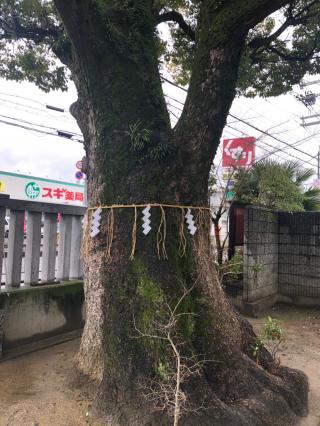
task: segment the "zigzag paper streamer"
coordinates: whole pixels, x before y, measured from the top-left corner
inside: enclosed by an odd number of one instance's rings
[[[99,207],[97,210],[96,209],[92,215],[91,225],[91,229],[90,236],[93,238],[99,234],[100,232],[100,226],[102,209]]]
[[[146,235],[150,232],[151,228],[150,223],[151,223],[150,216],[151,218],[151,214],[150,212],[151,206],[149,205],[144,209],[142,211],[143,216],[142,219],[143,223],[142,226],[143,230],[143,234]]]
[[[188,224],[188,228],[191,235],[194,235],[197,229],[194,223],[193,214],[192,216],[191,211],[189,207],[185,216],[187,224]]]

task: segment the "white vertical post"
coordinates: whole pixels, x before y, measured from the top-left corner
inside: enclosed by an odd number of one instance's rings
[[[8,246],[7,264],[6,287],[20,287],[21,279],[21,271],[23,250],[24,234],[24,211],[16,210],[11,210],[10,213],[9,231]]]
[[[41,239],[41,219],[42,213],[38,212],[28,212],[27,221],[27,236],[26,243],[25,266],[24,281],[26,285],[33,284],[38,284],[39,274],[40,251]]]
[[[4,253],[4,249],[5,229],[5,219],[6,211],[5,207],[0,207],[0,291],[1,291],[2,271],[2,266]]]
[[[54,282],[55,278],[56,248],[57,250],[57,214],[53,213],[45,213],[44,220],[44,227],[43,248],[42,252],[41,275],[41,282]]]
[[[70,279],[79,279],[82,275],[82,271],[80,257],[81,242],[82,236],[82,222],[83,216],[72,216],[71,237],[70,265],[70,270],[69,275]]]
[[[58,248],[57,271],[57,280],[69,280],[70,264],[71,241],[72,215],[61,215],[60,219],[59,230],[59,243]]]

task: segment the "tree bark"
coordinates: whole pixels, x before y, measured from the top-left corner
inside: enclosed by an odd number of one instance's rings
[[[197,283],[185,301],[184,308],[194,315],[178,322],[179,336],[183,337],[185,355],[196,354],[205,358],[201,375],[184,384],[184,389],[192,403],[206,405],[196,418],[194,412],[185,414],[181,424],[274,425],[281,413],[281,424],[293,424],[306,410],[306,378],[300,373],[280,367],[275,374],[274,365],[267,352],[262,356],[263,368],[254,362],[250,345],[254,343],[254,335],[247,323],[240,319],[227,302],[215,276],[209,238],[210,217],[195,214],[198,229],[194,237],[187,237],[185,255],[179,256],[179,233],[183,209],[166,208],[166,260],[157,253],[157,230],[161,220],[160,208],[151,208],[151,233],[146,238],[141,231],[141,221],[137,221],[137,240],[134,260],[130,260],[135,208],[114,209],[114,223],[111,253],[107,241],[110,236],[110,210],[104,210],[100,235],[90,240],[87,229],[84,248],[85,270],[86,323],[78,359],[78,367],[84,373],[100,381],[99,391],[92,412],[104,417],[109,425],[163,425],[171,423],[167,415],[155,412],[143,399],[141,388],[145,382],[159,376],[160,366],[166,365],[169,357],[167,348],[151,340],[137,339],[134,323],[147,330],[166,317],[167,305],[174,306],[186,289]],[[274,10],[267,1],[227,2],[246,5],[239,15],[230,6],[213,9],[214,2],[204,1],[201,16],[202,31],[198,31],[198,54],[183,115],[176,129],[171,130],[161,86],[153,33],[155,24],[151,1],[132,1],[121,8],[118,1],[56,0],[56,4],[72,44],[72,74],[78,90],[79,99],[72,109],[84,135],[87,160],[88,189],[90,206],[158,203],[207,207],[207,187],[209,171],[235,90],[239,61],[247,32],[256,15]],[[213,12],[223,18],[224,31],[217,15],[213,20],[221,31],[210,32]]]

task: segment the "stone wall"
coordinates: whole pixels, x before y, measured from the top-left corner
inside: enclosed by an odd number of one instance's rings
[[[243,296],[245,301],[253,302],[262,298],[269,297],[277,294],[278,290],[278,213],[273,211],[255,207],[246,208],[245,217],[244,260],[244,291]]]

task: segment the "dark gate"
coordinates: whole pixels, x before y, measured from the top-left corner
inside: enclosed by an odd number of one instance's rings
[[[240,247],[244,245],[244,223],[245,205],[238,203],[234,203],[230,206],[229,217],[229,239],[228,256],[229,260],[234,256],[236,247]]]

